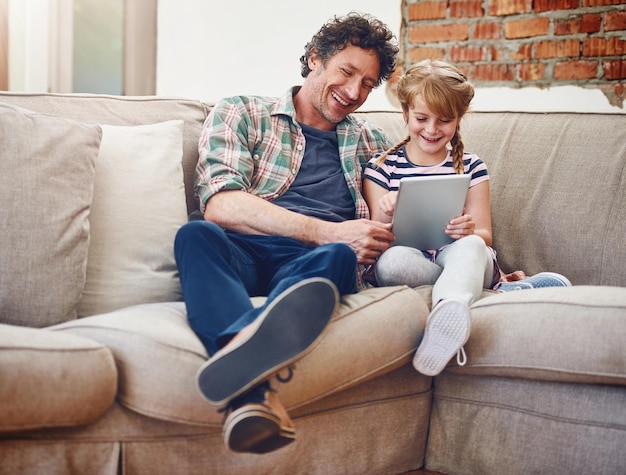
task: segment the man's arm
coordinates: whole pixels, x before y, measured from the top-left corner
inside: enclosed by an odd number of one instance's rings
[[[373,264],[383,250],[387,249],[394,238],[389,225],[363,219],[359,220],[350,220],[338,223],[328,222],[290,211],[249,193],[237,190],[224,190],[212,196],[206,204],[204,218],[217,224],[226,229],[244,233],[286,236],[311,245],[320,245],[335,242],[347,243],[356,254],[360,264]]]

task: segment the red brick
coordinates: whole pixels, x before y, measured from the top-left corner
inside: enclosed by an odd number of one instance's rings
[[[450,18],[467,18],[482,17],[484,14],[484,10],[482,6],[482,0],[450,0]]]
[[[508,51],[504,51],[500,50],[497,46],[493,45],[489,47],[489,52],[491,59],[492,62],[499,62],[506,61],[511,59],[511,57]]]
[[[616,11],[612,12],[606,12],[604,20],[604,27],[605,31],[609,31],[626,30],[626,11]]]
[[[530,37],[546,35],[548,33],[550,22],[549,18],[543,17],[537,17],[535,18],[509,21],[505,23],[505,38],[509,39]]]
[[[496,22],[479,22],[474,25],[474,28],[472,38],[477,39],[500,39],[502,35],[502,31],[501,24]]]
[[[518,80],[523,81],[535,81],[540,80],[545,78],[545,65],[541,63],[526,63],[518,65]]]
[[[453,63],[460,62],[471,62],[486,61],[488,58],[488,51],[485,47],[469,46],[463,46],[455,45],[450,48],[449,52],[450,58]]]
[[[551,11],[558,10],[563,10],[579,8],[579,0],[534,0],[534,11],[535,13]]]
[[[542,59],[564,57],[580,57],[580,42],[576,39],[569,39],[561,41],[552,41],[548,40],[535,43],[535,50],[534,57],[537,59]]]
[[[468,39],[469,35],[469,25],[466,23],[456,23],[452,24],[426,25],[412,26],[409,33],[409,42],[414,44],[423,43],[445,41],[463,41]]]
[[[582,54],[584,57],[603,56],[614,56],[626,54],[626,40],[622,40],[618,37],[604,38],[596,37],[594,38],[586,38],[583,42],[583,50]]]
[[[582,7],[583,7],[605,6],[610,5],[619,5],[624,4],[624,0],[583,0],[582,3]]]
[[[532,0],[491,0],[489,4],[489,14],[495,16],[501,16],[532,12]]]
[[[408,9],[408,17],[409,21],[415,21],[431,19],[439,19],[446,18],[447,8],[447,1],[426,1],[422,2],[409,4]]]
[[[513,81],[515,77],[514,72],[515,68],[514,65],[508,64],[479,64],[474,67],[472,77],[473,79],[481,81]]]
[[[601,28],[602,16],[599,14],[583,14],[580,26],[580,31],[583,33],[595,33],[599,32]]]
[[[554,80],[560,80],[587,79],[592,79],[597,77],[598,63],[597,61],[572,61],[568,62],[556,62],[554,69]]]
[[[409,49],[408,54],[409,59],[411,63],[415,63],[424,59],[441,59],[445,57],[446,50],[443,48],[418,47]]]
[[[626,60],[613,60],[609,61],[605,61],[602,66],[606,80],[611,80],[626,79]]]
[[[580,31],[581,21],[578,17],[573,17],[566,20],[562,20],[554,19],[554,33],[556,36],[575,35]]]
[[[532,52],[533,48],[533,43],[525,43],[520,46],[517,52],[510,55],[513,60],[519,61],[530,60],[533,56]]]

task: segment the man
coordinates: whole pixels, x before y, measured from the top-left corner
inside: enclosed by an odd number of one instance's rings
[[[175,241],[175,251],[190,324],[212,356],[198,373],[198,386],[205,399],[230,411],[224,423],[224,438],[227,448],[239,452],[265,453],[279,448],[295,440],[293,424],[267,380],[304,355],[320,337],[338,306],[339,296],[358,291],[357,264],[372,264],[394,239],[389,226],[369,220],[369,212],[360,191],[362,167],[371,156],[388,148],[390,143],[381,131],[350,116],[366,99],[371,91],[392,75],[398,50],[394,36],[382,22],[366,15],[353,13],[327,22],[306,46],[301,60],[304,82],[280,98],[233,97],[216,104],[206,121],[200,138],[195,190],[205,220],[192,221],[180,229]],[[249,297],[267,294],[266,304],[254,309]]]

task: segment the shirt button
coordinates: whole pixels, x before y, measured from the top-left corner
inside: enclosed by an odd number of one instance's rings
[[[297,147],[296,147],[298,151],[302,151],[303,150],[303,146],[302,144],[298,144]]]
[[[255,162],[256,161],[259,161],[260,158],[258,154],[254,154],[253,158]]]

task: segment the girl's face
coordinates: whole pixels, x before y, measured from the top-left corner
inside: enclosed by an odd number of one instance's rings
[[[430,110],[423,100],[421,95],[417,94],[412,105],[404,115],[408,126],[409,134],[411,139],[407,146],[409,149],[409,157],[414,161],[421,165],[434,165],[443,161],[447,153],[446,145],[450,142],[456,131],[459,120],[454,118],[444,117],[440,117]]]

